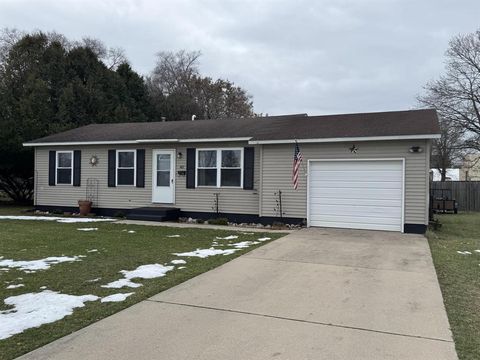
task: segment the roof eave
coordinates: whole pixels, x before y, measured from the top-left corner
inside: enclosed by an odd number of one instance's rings
[[[252,137],[226,137],[224,138],[212,138],[190,139],[147,139],[129,140],[107,141],[92,141],[50,142],[29,142],[21,144],[25,147],[35,147],[58,146],[69,146],[92,145],[115,145],[136,144],[159,143],[179,143],[212,142],[230,142],[249,141]]]
[[[421,135],[407,135],[385,136],[377,136],[355,137],[322,138],[302,139],[291,139],[269,140],[250,140],[249,143],[253,145],[260,144],[276,144],[301,143],[321,143],[344,142],[349,142],[353,141],[357,142],[362,141],[380,141],[407,140],[434,139],[438,139],[442,136],[439,134],[423,134]]]

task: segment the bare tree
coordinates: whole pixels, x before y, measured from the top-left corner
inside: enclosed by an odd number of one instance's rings
[[[117,69],[119,65],[126,63],[128,63],[128,61],[123,48],[118,47],[112,48],[109,48],[107,52],[107,56],[105,57],[104,61],[109,69],[113,70]]]
[[[441,181],[446,181],[447,169],[453,167],[460,166],[466,153],[466,150],[463,145],[464,130],[451,122],[440,119],[441,138],[433,140],[433,146],[431,158],[431,166],[439,170],[441,177]]]
[[[81,47],[79,46],[85,47],[91,50],[98,58],[103,59],[107,56],[107,48],[104,43],[100,40],[95,38],[88,37],[84,37],[81,41],[75,44],[75,45]]]
[[[17,43],[25,34],[25,33],[14,28],[4,28],[0,30],[0,62],[4,62],[8,53],[15,43]]]
[[[157,62],[152,74],[151,79],[152,83],[161,90],[164,95],[171,94],[175,92],[190,92],[192,80],[194,77],[199,76],[198,64],[198,60],[201,55],[201,51],[194,51],[188,52],[184,50],[174,52],[162,51],[157,53]]]
[[[124,49],[117,47],[112,47],[108,48],[101,40],[94,38],[89,37],[85,37],[79,42],[74,43],[75,46],[81,46],[89,48],[107,67],[112,70],[116,70],[120,64],[128,63],[125,53]]]
[[[425,94],[417,98],[423,106],[436,108],[439,114],[442,138],[434,142],[434,147],[432,157],[432,165],[438,168],[444,181],[446,173],[446,168],[451,166],[463,158],[468,151],[480,151],[480,30],[470,34],[456,36],[450,41],[448,50],[446,52],[446,65],[445,74],[438,79],[429,83],[425,86]]]
[[[199,51],[189,52],[183,50],[176,52],[161,52],[157,54],[158,59],[154,70],[147,81],[151,96],[155,104],[166,103],[164,114],[168,120],[189,120],[194,113],[198,119],[231,118],[237,118],[254,116],[252,97],[242,88],[227,80],[221,79],[215,80],[209,77],[200,76],[198,60],[201,55]]]
[[[435,106],[442,117],[465,130],[464,146],[473,149],[480,150],[480,29],[474,33],[454,37],[450,42],[449,48],[446,53],[446,73],[437,80],[430,83],[425,87],[428,96],[435,101]]]

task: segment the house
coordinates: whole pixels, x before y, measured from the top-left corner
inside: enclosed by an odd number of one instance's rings
[[[460,177],[461,169],[455,168],[447,168],[446,171],[446,181],[459,181]],[[441,181],[441,174],[439,170],[435,168],[430,169],[431,176],[431,180],[434,181]]]
[[[480,181],[480,154],[468,154],[465,158],[463,162],[462,166],[460,170],[460,181]]]
[[[75,210],[79,199],[93,199],[96,214],[112,215],[120,210],[133,218],[148,218],[153,211],[176,211],[175,215],[207,219],[221,216],[237,222],[272,222],[299,223],[305,220],[310,226],[368,229],[423,233],[428,223],[429,158],[432,139],[439,137],[437,114],[433,109],[321,116],[297,115],[246,119],[135,123],[94,124],[38,139],[24,144],[35,148],[35,207],[45,210],[54,209]],[[292,184],[292,164],[296,141],[303,155],[298,189],[294,190]]]

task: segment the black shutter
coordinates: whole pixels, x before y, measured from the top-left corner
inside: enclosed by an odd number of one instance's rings
[[[77,187],[81,185],[81,151],[76,149],[73,153],[73,186],[77,186]]]
[[[116,169],[116,150],[108,150],[108,187],[115,187],[116,185],[116,173],[115,175]]]
[[[136,152],[136,187],[144,188],[145,186],[145,150],[143,149],[137,149]]]
[[[195,188],[195,171],[196,153],[196,149],[194,148],[187,148],[187,156],[186,165],[187,169],[186,174],[186,188]]]
[[[254,187],[254,147],[245,147],[244,150],[244,171],[243,188],[247,190],[252,190]]]
[[[49,186],[55,186],[55,181],[56,161],[56,151],[49,151],[49,163],[48,182]]]

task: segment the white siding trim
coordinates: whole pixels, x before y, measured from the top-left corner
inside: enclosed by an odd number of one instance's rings
[[[36,147],[59,146],[65,146],[88,145],[113,145],[130,144],[134,144],[137,142],[135,141],[128,140],[126,141],[120,140],[118,141],[100,141],[80,142],[82,141],[76,142],[59,142],[37,143],[23,143],[22,145],[25,147],[31,147],[35,146]]]
[[[25,147],[55,146],[87,145],[116,145],[127,144],[150,143],[192,143],[213,142],[246,141],[251,139],[251,137],[232,137],[230,138],[212,138],[190,139],[147,139],[129,140],[107,141],[91,141],[63,142],[56,142],[34,143],[23,143],[22,145]]]
[[[401,232],[404,233],[405,217],[405,158],[363,158],[359,159],[351,158],[343,158],[341,159],[309,159],[307,162],[307,183],[306,181],[307,189],[307,227],[310,227],[310,172],[311,162],[341,162],[364,161],[402,161],[402,196],[401,219]]]
[[[211,138],[191,139],[179,139],[178,142],[183,143],[207,142],[219,142],[240,141],[247,141],[251,139],[252,137],[230,137],[225,138]]]
[[[431,145],[431,141],[427,141],[426,147],[428,151],[425,151],[426,163],[425,172],[426,170],[426,204],[425,221],[425,225],[429,226],[430,204],[430,165]]]
[[[296,143],[294,142],[303,143],[325,143],[334,142],[367,141],[372,141],[395,140],[403,140],[426,139],[437,139],[442,136],[439,134],[428,134],[424,135],[405,135],[393,136],[353,137],[327,138],[298,139],[271,140],[253,140],[249,141],[249,144],[279,144]]]
[[[263,204],[262,198],[263,194],[263,145],[259,145],[259,184],[258,188],[259,204],[259,216],[263,216],[263,208],[262,204]]]

